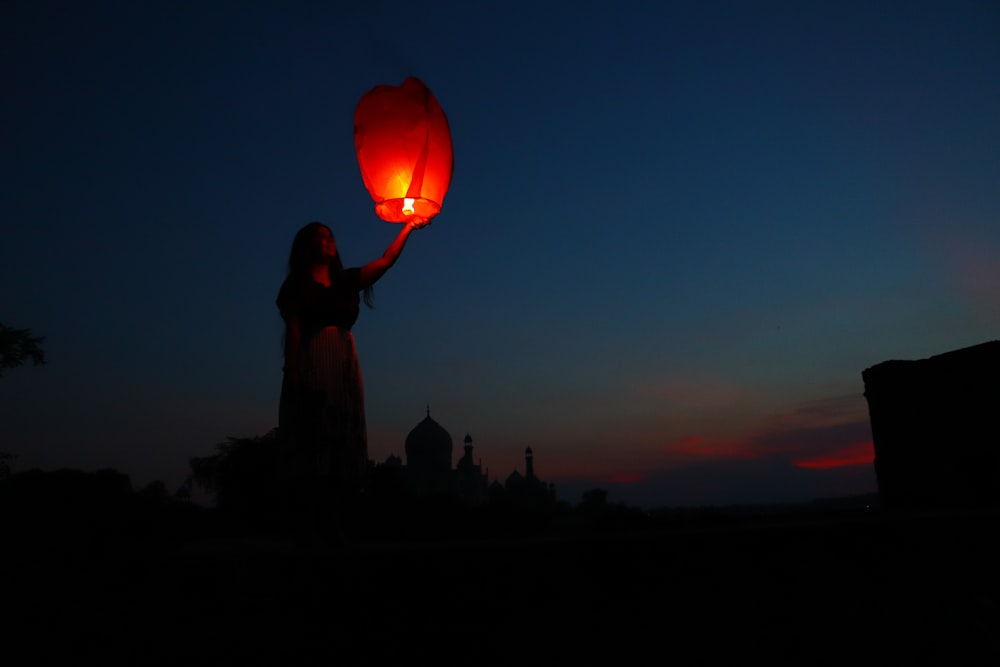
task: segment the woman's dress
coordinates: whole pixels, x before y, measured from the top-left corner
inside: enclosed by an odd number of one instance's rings
[[[288,278],[282,285],[277,301],[278,308],[286,322],[293,316],[298,316],[301,335],[298,357],[298,384],[293,386],[287,379],[287,370],[282,386],[279,408],[279,434],[285,443],[292,475],[296,477],[317,477],[325,479],[341,492],[355,490],[368,464],[363,385],[354,338],[351,329],[358,316],[360,269],[347,269],[331,277],[331,287],[326,287],[308,278]]]

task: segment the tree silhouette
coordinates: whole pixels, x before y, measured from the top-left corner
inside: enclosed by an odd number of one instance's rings
[[[17,456],[6,451],[0,451],[0,480],[3,480],[9,477],[11,472],[10,461]]]
[[[277,431],[273,430],[265,435],[246,438],[229,437],[226,442],[216,445],[216,453],[209,456],[190,458],[191,480],[214,497],[217,507],[243,514],[258,514],[273,509],[280,500],[280,491],[276,472],[279,450]]]
[[[0,378],[5,370],[20,366],[30,360],[37,366],[45,364],[45,356],[41,346],[45,337],[33,336],[29,329],[15,329],[0,323]]]
[[[593,488],[583,493],[579,505],[579,509],[587,512],[598,513],[606,510],[608,503],[608,491],[598,488]]]

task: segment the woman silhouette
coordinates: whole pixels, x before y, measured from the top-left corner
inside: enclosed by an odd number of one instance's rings
[[[372,287],[397,260],[411,232],[429,223],[419,218],[406,224],[382,256],[359,268],[344,269],[332,231],[320,222],[310,222],[295,235],[289,257],[287,275],[279,290],[277,305],[284,322],[284,369],[279,408],[279,430],[285,453],[286,477],[299,501],[315,506],[326,498],[341,502],[356,494],[368,463],[363,384],[351,328],[357,319],[362,296],[367,306],[372,307]]]

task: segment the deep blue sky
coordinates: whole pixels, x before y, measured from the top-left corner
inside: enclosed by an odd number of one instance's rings
[[[63,2],[10,0],[0,4],[0,138],[0,322],[46,336],[47,366],[15,369],[0,379],[0,449],[18,454],[14,468],[117,467],[139,484],[159,477],[173,486],[185,476],[188,457],[207,454],[226,437],[263,434],[276,424],[281,324],[274,303],[292,235],[314,218],[333,227],[347,265],[358,265],[380,255],[397,230],[376,218],[353,157],[353,106],[368,88],[417,75],[431,87],[450,118],[456,172],[440,217],[412,237],[402,259],[376,287],[376,310],[363,312],[355,331],[366,384],[371,456],[402,455],[405,436],[429,409],[455,439],[456,461],[467,431],[494,479],[522,469],[524,447],[533,447],[537,472],[573,503],[582,489],[601,486],[629,504],[662,505],[794,500],[875,490],[861,370],[889,358],[917,358],[1000,338],[1000,4],[983,2],[577,2],[426,2]]]

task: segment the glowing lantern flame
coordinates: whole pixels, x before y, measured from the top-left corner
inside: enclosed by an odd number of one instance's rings
[[[410,77],[400,86],[381,85],[372,89],[361,98],[355,110],[354,127],[355,149],[364,184],[375,203],[375,211],[379,218],[391,222],[403,222],[413,216],[429,220],[439,213],[450,183],[453,167],[452,143],[447,118],[432,92],[418,79]]]

